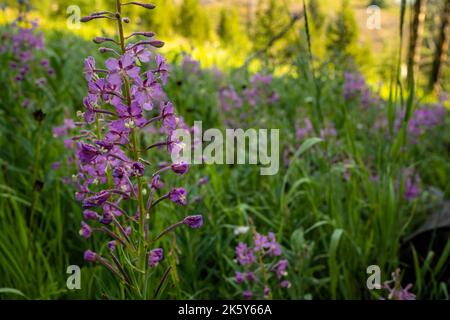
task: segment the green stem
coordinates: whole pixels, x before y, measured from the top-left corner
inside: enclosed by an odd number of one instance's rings
[[[30,219],[30,230],[33,231],[34,229],[34,219],[38,197],[40,190],[36,190],[36,184],[38,177],[39,166],[40,160],[41,147],[42,125],[42,121],[39,121],[37,130],[36,139],[36,147],[35,152],[34,163],[32,171],[32,189],[33,187],[32,196],[31,210]]]
[[[139,235],[143,238],[139,242],[138,249],[139,265],[139,269],[142,271],[141,284],[143,288],[145,286],[146,278],[146,258],[145,235],[145,226],[144,222],[145,216],[145,207],[143,199],[143,182],[141,177],[137,177],[138,183],[138,206],[140,214],[139,215]],[[116,0],[117,17],[119,37],[119,42],[122,54],[125,54],[126,50],[124,33],[122,21],[122,12],[121,7],[122,5],[120,0]],[[131,134],[132,152],[134,160],[138,161],[140,157],[140,150],[138,146],[137,136],[135,128],[131,128]],[[130,86],[128,79],[124,78],[125,94],[128,106],[131,107],[131,103]]]

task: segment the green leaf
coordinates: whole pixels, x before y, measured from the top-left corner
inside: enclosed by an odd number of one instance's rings
[[[3,293],[7,293],[12,294],[19,295],[25,298],[27,298],[27,296],[23,293],[20,291],[16,289],[10,288],[0,288],[0,294]]]

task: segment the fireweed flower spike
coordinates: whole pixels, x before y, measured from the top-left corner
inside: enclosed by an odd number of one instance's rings
[[[27,14],[29,7],[24,7],[19,4],[18,9],[19,13],[19,17],[8,26],[2,29],[0,33],[0,55],[6,55],[9,62],[9,67],[12,71],[12,80],[17,92],[17,98],[25,109],[36,104],[35,100],[29,97],[30,91],[28,87],[30,84],[44,90],[48,90],[47,85],[48,79],[53,76],[55,72],[47,58],[43,56],[45,48],[42,34],[39,30],[37,21],[31,21]]]
[[[116,38],[95,37],[94,42],[98,44],[108,42],[112,48],[100,48],[101,53],[115,55],[107,59],[104,66],[98,66],[93,56],[85,59],[85,76],[87,83],[87,95],[83,100],[84,110],[78,115],[83,121],[80,135],[71,139],[74,145],[78,171],[74,178],[77,188],[76,199],[82,203],[84,220],[81,224],[80,235],[86,239],[101,233],[108,238],[103,248],[98,248],[98,254],[88,249],[84,254],[84,260],[102,264],[127,285],[128,293],[146,299],[152,292],[144,296],[143,292],[149,292],[148,288],[155,284],[156,293],[167,278],[170,266],[164,273],[162,269],[164,250],[159,239],[179,226],[185,225],[194,229],[203,226],[202,215],[189,216],[159,232],[150,230],[150,218],[158,203],[165,200],[184,206],[187,202],[187,191],[183,188],[170,188],[158,198],[155,194],[166,187],[159,178],[163,171],[171,171],[180,176],[186,174],[189,168],[187,163],[181,162],[153,168],[150,161],[144,160],[147,153],[172,151],[178,149],[178,141],[172,138],[174,130],[178,128],[186,130],[185,125],[175,114],[175,108],[162,90],[168,79],[168,68],[163,56],[154,53],[155,48],[161,47],[164,43],[154,38],[154,32],[136,32],[128,36],[124,35],[124,23],[131,22],[121,14],[123,7],[133,5],[152,10],[154,5],[136,2],[123,3],[116,0],[116,13],[105,11],[94,13],[82,19],[82,23],[97,19],[113,20],[117,24],[118,34]],[[153,130],[162,136],[153,146],[145,147],[147,141],[143,131],[150,125],[154,129],[159,125],[161,130]],[[73,122],[67,122],[65,127],[55,128],[55,135],[64,136],[73,126]],[[151,38],[147,41],[126,42],[137,36]],[[152,274],[163,276],[161,281],[152,281]],[[158,247],[153,246],[158,240]]]
[[[396,269],[396,271],[392,273],[392,280],[391,280],[384,282],[383,287],[388,290],[389,293],[387,299],[392,300],[416,300],[416,295],[408,291],[412,288],[412,284],[408,284],[404,289],[401,285],[401,282],[400,269]]]
[[[290,282],[286,280],[288,263],[285,259],[279,260],[276,258],[282,255],[281,247],[275,238],[275,233],[269,232],[266,236],[255,232],[253,238],[253,247],[241,242],[238,245],[235,250],[236,257],[236,261],[243,269],[235,272],[235,280],[243,289],[242,294],[245,299],[258,298],[270,299],[272,290],[276,287],[286,289],[290,287]]]

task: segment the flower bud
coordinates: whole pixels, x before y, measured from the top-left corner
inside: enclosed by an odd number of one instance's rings
[[[131,4],[140,6],[147,9],[154,9],[156,6],[152,4],[148,4],[137,2],[130,2],[125,4]]]
[[[102,43],[106,41],[112,41],[114,40],[110,38],[100,37],[95,37],[93,40],[94,43],[98,44]]]
[[[83,221],[81,223],[82,226],[79,232],[79,233],[82,237],[86,239],[90,238],[92,234],[92,230],[91,230],[90,226]]]
[[[194,216],[189,216],[184,219],[183,222],[185,224],[192,228],[200,228],[203,224],[203,219],[201,215],[192,215]]]
[[[98,49],[100,53],[115,52],[113,49],[104,47],[101,47]]]
[[[155,33],[153,32],[138,32],[135,34],[141,35],[147,37],[151,37],[155,36]]]
[[[115,250],[116,246],[116,242],[115,240],[111,240],[113,241],[109,241],[107,244],[107,247],[111,252]]]
[[[84,260],[90,262],[95,262],[97,258],[97,254],[94,252],[90,250],[86,250],[84,253]]]
[[[173,202],[180,205],[186,205],[187,201],[186,200],[186,190],[183,188],[173,188],[169,193],[169,200]]]
[[[84,23],[92,20],[96,18],[93,16],[84,16],[86,17],[82,17],[80,20],[80,22],[83,22]]]
[[[157,48],[160,48],[164,46],[164,42],[159,40],[153,40],[155,41],[150,41],[150,45]]]
[[[83,211],[83,215],[86,220],[96,220],[98,219],[98,215],[95,211],[89,210],[88,209]]]
[[[182,161],[181,162],[172,164],[171,167],[172,171],[176,173],[177,174],[181,175],[185,174],[188,170],[189,166],[186,162]]]

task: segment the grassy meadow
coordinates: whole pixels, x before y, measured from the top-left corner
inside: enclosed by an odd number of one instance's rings
[[[95,120],[87,121],[86,97],[94,94],[84,60],[92,55],[97,66],[90,71],[112,83],[111,57],[119,58],[126,52],[100,54],[98,47],[119,49],[123,44],[115,22],[116,1],[4,1],[0,13],[0,241],[0,299],[399,299],[413,296],[417,299],[449,299],[450,283],[450,185],[447,179],[450,173],[449,62],[443,60],[437,84],[429,85],[440,14],[448,1],[428,1],[419,44],[419,59],[409,60],[414,7],[406,1],[382,1],[380,30],[369,30],[366,24],[369,1],[284,1],[200,1],[194,0],[154,1],[156,8],[149,10],[136,5],[123,5],[125,34],[152,30],[166,45],[150,44],[150,61],[139,57],[133,62],[142,72],[154,73],[156,87],[163,87],[166,98],[151,96],[154,105],[143,110],[144,118],[173,116],[154,112],[170,100],[177,116],[175,125],[186,124],[187,131],[195,132],[194,121],[202,121],[203,133],[208,129],[279,129],[278,172],[273,175],[260,175],[261,164],[191,164],[186,175],[171,167],[164,140],[166,122],[139,126],[126,120],[123,132],[130,132],[130,140],[100,146],[98,141],[107,138],[110,115],[122,117],[113,96],[130,103],[138,96],[128,82],[140,82],[118,70],[120,85],[112,92],[96,94]],[[121,162],[145,165],[145,171],[130,173],[127,182],[99,206],[88,206],[86,201],[103,190],[118,189],[116,170]],[[77,6],[82,17],[104,10],[113,11],[113,17],[78,23],[69,6]],[[69,289],[67,267],[73,265],[81,267],[80,289]],[[368,289],[368,267],[375,265],[380,269],[381,289]],[[104,174],[82,150],[83,142],[95,147],[96,158],[105,157]],[[165,194],[175,186],[187,191],[185,206]],[[167,84],[160,66],[153,65],[157,53],[167,59]],[[115,158],[103,149],[122,148],[129,160]],[[200,229],[182,219],[191,215],[203,216]],[[99,222],[87,217],[86,210],[103,210]],[[162,169],[163,187],[154,185],[155,172]],[[94,37],[110,37],[115,40],[94,44]],[[152,248],[163,248],[165,258],[161,259]],[[161,140],[164,147],[143,148]],[[164,231],[178,221],[185,221],[168,232]],[[85,256],[87,249],[95,251],[95,258]],[[136,35],[137,41],[147,41],[146,36]],[[115,214],[106,215],[105,203]],[[397,268],[401,272],[388,284]],[[107,227],[115,236],[100,231]],[[113,250],[107,242],[116,239]],[[152,210],[145,208],[147,196]],[[244,243],[254,251],[242,250]],[[146,221],[142,209],[149,213]]]

